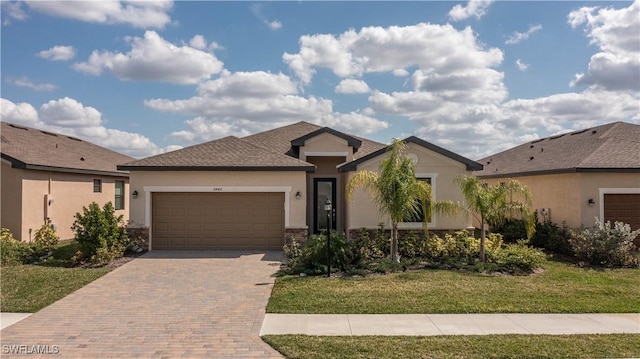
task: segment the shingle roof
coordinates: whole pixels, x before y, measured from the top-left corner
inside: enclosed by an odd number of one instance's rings
[[[640,125],[631,124],[623,122],[616,122],[600,126],[532,141],[494,155],[482,159],[477,161],[484,165],[484,170],[476,172],[477,176],[486,178],[497,177],[569,172],[604,171],[633,172],[640,172]]]
[[[262,147],[271,149],[279,153],[285,153],[289,154],[292,146],[292,141],[298,139],[316,131],[322,130],[323,127],[303,121],[248,136],[243,138],[244,139]],[[356,136],[348,135],[362,142],[359,149],[354,155],[354,159],[364,156],[381,148],[385,148],[386,145]]]
[[[127,163],[118,167],[122,169],[131,170],[217,170],[240,171],[289,170],[313,171],[315,166],[307,162],[278,153],[256,145],[244,139],[231,136],[192,146],[178,150]]]
[[[23,168],[39,170],[49,170],[65,172],[101,174],[120,176],[128,176],[127,172],[117,170],[117,164],[131,161],[133,158],[79,139],[64,135],[13,124],[1,122],[1,142],[0,151],[3,159],[9,161],[14,168]]]

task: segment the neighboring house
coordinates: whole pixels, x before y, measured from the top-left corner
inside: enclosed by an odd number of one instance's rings
[[[139,196],[131,202],[130,214],[132,221],[145,224],[150,231],[150,249],[181,248],[280,248],[291,235],[304,239],[309,233],[318,233],[326,228],[329,220],[332,227],[352,234],[362,227],[375,229],[380,222],[388,222],[387,218],[381,218],[369,195],[357,190],[351,203],[345,199],[344,187],[355,171],[363,169],[377,171],[381,160],[387,156],[386,145],[304,122],[293,124],[242,138],[232,136],[175,151],[120,165],[118,169],[130,171],[131,189]],[[411,158],[416,162],[416,176],[431,181],[435,199],[463,200],[462,194],[452,181],[455,177],[483,167],[479,164],[415,137],[405,139]],[[431,218],[430,229],[448,230],[466,228],[471,224],[470,219],[439,217]],[[421,229],[421,223],[402,223],[404,229]],[[327,198],[333,203],[330,217],[324,209]]]
[[[565,222],[569,228],[592,227],[597,217],[600,221],[620,221],[630,224],[633,229],[640,229],[640,125],[618,122],[532,141],[478,161],[485,167],[474,174],[493,184],[507,179],[513,177],[529,187],[533,196],[533,206],[538,212],[540,221],[546,218],[558,224]]]
[[[82,207],[94,202],[101,206],[108,202],[112,202],[117,210],[115,214],[122,215],[128,220],[129,193],[128,172],[117,170],[117,165],[134,159],[73,137],[1,122],[1,143],[0,148],[2,161],[0,186],[1,190],[0,220],[2,228],[7,228],[11,230],[15,238],[24,241],[31,240],[36,230],[46,223],[50,223],[56,230],[61,239],[73,238],[72,226],[75,214],[82,211]]]

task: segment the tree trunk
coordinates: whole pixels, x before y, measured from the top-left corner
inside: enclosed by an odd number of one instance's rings
[[[390,253],[392,260],[397,261],[399,262],[398,253],[398,223],[396,222],[392,222],[391,244],[391,245]]]
[[[480,258],[484,264],[486,260],[485,255],[485,241],[486,235],[484,219],[483,217],[481,220],[481,232],[480,251]]]

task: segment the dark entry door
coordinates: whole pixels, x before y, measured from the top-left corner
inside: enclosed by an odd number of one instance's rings
[[[316,178],[314,181],[314,233],[318,233],[327,229],[328,216],[325,207],[326,200],[330,198],[332,205],[330,225],[332,229],[336,229],[336,207],[337,203],[336,198],[336,178]]]

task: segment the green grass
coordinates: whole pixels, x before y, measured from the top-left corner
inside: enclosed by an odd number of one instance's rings
[[[45,264],[33,265],[3,266],[0,270],[1,279],[0,286],[1,297],[0,308],[3,312],[35,312],[64,297],[94,280],[109,272],[110,268],[70,268],[70,259],[77,250],[77,244],[73,241],[66,241],[60,243],[52,256]]]
[[[544,265],[546,272],[529,276],[492,276],[459,271],[433,270],[420,270],[361,278],[339,278],[286,276],[277,278],[267,309],[269,313],[403,314],[408,313],[631,313],[640,313],[640,269],[591,269],[579,268],[572,264],[552,261],[547,261]]]
[[[407,337],[387,337],[377,336],[355,337],[322,337],[295,335],[263,336],[263,340],[279,351],[287,358],[303,358],[307,359],[320,358],[454,358],[458,359],[489,358],[629,358],[640,356],[640,335],[632,334],[617,334],[613,335],[569,335],[561,336],[539,335],[507,335],[461,336]]]

